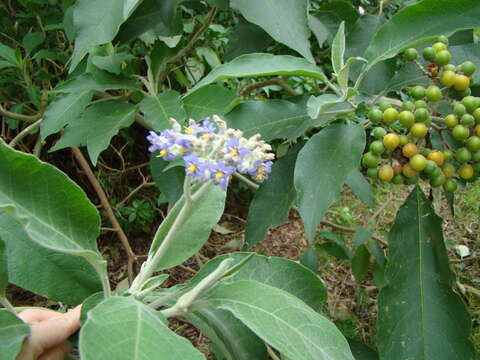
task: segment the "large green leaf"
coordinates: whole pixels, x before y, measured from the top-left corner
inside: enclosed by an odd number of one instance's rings
[[[6,247],[4,241],[0,235],[0,297],[5,297],[5,291],[8,284],[8,269],[7,258]]]
[[[390,360],[403,359],[436,360],[473,360],[475,356],[469,337],[471,328],[471,320],[461,297],[452,290],[455,285],[455,277],[451,271],[442,233],[442,220],[436,215],[432,206],[418,185],[410,195],[398,213],[389,235],[389,261],[386,272],[386,278],[388,285],[382,288],[379,295],[377,333],[380,358]]]
[[[193,92],[209,84],[223,80],[234,78],[252,77],[274,75],[294,75],[311,77],[323,80],[325,76],[320,68],[310,63],[304,59],[287,55],[277,55],[261,53],[243,55],[235,59],[230,62],[217,67],[208,74],[205,78],[200,81],[189,92]]]
[[[208,190],[193,204],[189,216],[184,222],[176,234],[175,238],[163,257],[157,269],[158,270],[169,268],[178,265],[196,253],[203,245],[207,241],[213,227],[216,225],[224,211],[226,192],[216,185],[210,185]],[[156,232],[150,251],[152,253],[158,249],[179,213],[184,203],[184,197],[181,197],[170,211]]]
[[[198,121],[206,117],[214,115],[224,115],[233,103],[237,101],[238,97],[233,91],[221,86],[215,85],[209,85],[183,98],[184,107],[188,117]]]
[[[116,74],[120,74],[122,69],[122,65],[126,62],[130,61],[135,58],[133,55],[126,53],[115,53],[108,55],[104,56],[98,55],[92,56],[91,60],[94,65],[100,69]]]
[[[347,178],[345,182],[360,199],[371,208],[375,205],[375,197],[372,190],[370,183],[366,180],[362,174],[358,169],[354,169]]]
[[[378,355],[375,351],[365,344],[364,343],[357,340],[347,339],[348,342],[350,346],[350,348],[355,359],[356,360],[378,360]]]
[[[71,78],[51,91],[53,93],[75,93],[94,90],[98,91],[115,90],[119,89],[140,90],[133,79],[123,76],[114,75],[107,72],[98,70],[99,71],[90,72]]]
[[[340,25],[332,44],[331,59],[334,72],[338,75],[340,71],[344,66],[345,42],[345,24],[343,21]]]
[[[303,221],[308,239],[313,239],[317,226],[324,216],[329,206],[338,198],[342,186],[346,181],[353,169],[359,166],[361,155],[365,146],[365,131],[361,125],[349,123],[351,124],[334,124],[324,129],[310,139],[299,153],[295,169],[294,181],[298,196],[299,211]]]
[[[73,14],[76,34],[75,44],[70,71],[73,71],[87,53],[92,50],[95,46],[110,42],[115,36],[124,20],[123,14],[124,0],[104,0],[99,2],[95,0],[78,0],[75,5]]]
[[[239,105],[225,117],[229,127],[239,129],[245,132],[245,136],[251,136],[258,133],[262,135],[262,139],[266,141],[281,138],[288,138],[294,130],[309,119],[305,105],[292,103],[284,100],[275,99],[264,101],[248,101]]]
[[[9,281],[16,285],[52,300],[71,305],[76,305],[82,302],[85,298],[94,293],[102,290],[101,284],[94,270],[86,260],[80,257],[56,252],[41,246],[30,239],[27,233],[23,230],[22,225],[5,212],[0,210],[0,238],[7,244],[7,253]]]
[[[59,131],[66,125],[78,121],[81,117],[86,106],[91,100],[94,91],[85,88],[84,90],[67,94],[50,103],[44,115],[44,118],[41,124],[40,133],[43,139],[50,135]]]
[[[293,177],[296,159],[299,151],[303,144],[300,144],[291,149],[286,155],[275,162],[272,168],[272,172],[268,180],[259,187],[250,205],[245,230],[245,242],[244,249],[248,249],[257,243],[263,240],[267,233],[269,228],[279,225],[286,221],[288,217],[289,211],[295,199],[296,194],[293,182]]]
[[[165,318],[159,313],[138,301],[131,298],[119,297],[112,297],[103,302],[90,311],[86,323],[81,327],[79,347],[81,358],[85,360],[90,360],[114,359],[119,360],[174,359],[197,360],[205,359],[204,355],[194,348],[188,340],[177,335],[168,328]]]
[[[263,51],[273,40],[262,28],[254,24],[241,20],[232,28],[226,50],[225,59],[229,61],[241,55]]]
[[[169,90],[156,96],[150,96],[145,98],[140,105],[141,110],[144,114],[144,119],[147,124],[151,126],[153,130],[160,131],[172,127],[168,120],[172,118],[176,119],[181,124],[186,118],[186,113],[179,93],[173,90]]]
[[[317,313],[296,297],[280,289],[251,280],[242,280],[217,286],[208,296],[208,301],[215,306],[229,311],[266,342],[291,359],[313,360],[330,359],[340,360],[344,359],[353,360],[347,341],[340,332],[328,319]]]
[[[134,121],[137,107],[129,103],[118,100],[106,100],[92,105],[87,108],[79,120],[70,124],[65,130],[61,138],[56,144],[52,150],[56,150],[71,146],[75,146],[86,145],[91,160],[94,165],[96,164],[99,154],[108,147],[112,138],[118,133],[121,128],[130,126]]]
[[[415,64],[411,63],[407,63],[404,67],[397,71],[390,81],[383,83],[383,92],[385,93],[391,91],[400,90],[404,89],[409,86],[414,85],[421,85],[426,87],[431,83],[430,79],[423,74]]]
[[[15,360],[17,355],[20,351],[24,340],[30,333],[29,325],[25,323],[10,312],[4,310],[0,310],[0,353],[2,356],[2,360]]]
[[[183,166],[175,166],[165,171],[165,168],[171,163],[157,156],[159,151],[152,153],[150,161],[150,166],[152,177],[157,187],[165,196],[170,203],[174,204],[183,194],[183,185],[185,177],[185,171]]]
[[[191,322],[217,346],[227,360],[265,360],[269,359],[266,347],[263,341],[259,338],[239,320],[233,316],[230,312],[212,307],[205,307],[191,313],[188,313],[185,317]]]
[[[434,39],[440,35],[449,35],[459,30],[480,27],[480,3],[476,0],[425,0],[421,2],[407,7],[400,11],[379,29],[365,53],[365,57],[369,62],[369,67],[383,60],[394,56],[403,49],[407,47],[415,46]]]
[[[309,2],[306,0],[287,0],[265,1],[231,0],[232,7],[238,9],[247,20],[260,26],[273,38],[295,50],[311,62],[315,63],[311,53],[309,40],[310,34],[310,30],[308,26],[308,12]]]
[[[53,250],[87,257],[90,260],[103,261],[96,245],[96,239],[99,233],[100,220],[98,211],[88,199],[83,190],[58,169],[41,161],[34,156],[15,151],[0,140],[0,208],[5,209],[23,224],[25,230],[31,239],[41,245]]]

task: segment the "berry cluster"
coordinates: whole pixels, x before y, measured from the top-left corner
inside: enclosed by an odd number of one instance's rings
[[[428,70],[423,69],[433,82],[443,86],[432,85],[427,88],[416,86],[409,91],[411,99],[401,103],[400,109],[396,109],[388,102],[379,103],[379,108],[372,108],[368,113],[369,120],[375,125],[372,132],[373,140],[369,145],[369,151],[363,155],[362,164],[369,176],[397,184],[408,183],[412,184],[417,182],[419,177],[429,181],[433,187],[443,186],[445,191],[451,192],[457,190],[456,176],[469,181],[474,180],[480,173],[480,98],[471,96],[470,85],[471,77],[476,71],[476,65],[469,61],[457,66],[450,64],[452,57],[447,48],[448,39],[440,37],[437,42],[423,50],[423,57],[428,63]],[[430,135],[433,131],[437,132],[443,143],[443,150],[433,149]],[[408,60],[417,62],[418,52],[414,48],[405,50],[403,57]],[[436,111],[441,100],[450,108],[450,113],[444,116]],[[454,146],[443,137],[444,132],[449,132],[459,146]]]
[[[208,117],[199,124],[190,119],[187,127],[182,131],[181,125],[174,119],[170,119],[173,129],[167,129],[158,134],[152,131],[146,139],[152,144],[149,148],[150,152],[159,151],[159,157],[169,161],[180,158],[185,162],[185,173],[192,178],[192,182],[204,182],[210,180],[226,189],[230,178],[235,171],[248,174],[260,182],[264,181],[270,173],[274,156],[270,151],[272,146],[260,140],[260,135],[254,135],[248,139],[243,137],[243,133],[239,130],[227,128],[225,121],[214,115],[211,121]]]

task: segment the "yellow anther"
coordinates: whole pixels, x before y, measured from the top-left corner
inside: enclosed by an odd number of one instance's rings
[[[161,149],[159,154],[161,155],[159,156],[166,156],[167,155],[167,151],[165,149]]]
[[[210,138],[210,134],[207,133],[202,136],[202,137],[207,140]]]
[[[191,173],[195,172],[197,170],[197,166],[193,164],[192,164],[188,167],[188,171]]]
[[[187,127],[185,130],[186,135],[187,134],[189,134],[193,133],[193,129],[191,127]]]
[[[260,173],[256,175],[256,179],[261,180],[263,180],[264,176],[264,175]]]
[[[231,151],[231,155],[234,156],[238,154],[238,149],[236,148],[232,148]]]
[[[259,172],[257,173],[262,173],[262,175],[265,171],[265,167],[264,166],[260,166],[257,171]]]
[[[223,178],[224,174],[222,171],[217,171],[215,175],[215,177],[217,180]]]

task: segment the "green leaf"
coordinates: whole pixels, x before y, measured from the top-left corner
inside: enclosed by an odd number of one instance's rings
[[[262,184],[255,194],[249,208],[245,231],[245,240],[244,249],[247,250],[264,239],[267,233],[270,228],[281,224],[287,220],[290,209],[295,199],[296,194],[293,184],[293,176],[296,159],[299,152],[303,144],[299,144],[290,150],[286,155],[275,162],[272,168],[272,172],[268,180]]]
[[[0,58],[4,58],[5,60],[11,64],[16,67],[21,67],[21,65],[18,58],[17,57],[15,50],[1,43],[0,44]]]
[[[306,250],[305,250],[300,260],[300,263],[308,268],[314,272],[317,272],[320,265],[320,264],[316,251],[312,249],[308,249]]]
[[[104,0],[100,2],[93,0],[78,0],[75,5],[73,14],[76,37],[72,60],[70,68],[70,73],[74,70],[80,62],[95,46],[111,42],[114,38],[124,20],[123,13],[124,2],[120,0]]]
[[[50,103],[45,113],[41,125],[40,132],[42,139],[61,130],[65,125],[79,121],[87,105],[91,100],[94,91],[87,89],[82,91],[69,93],[61,97]]]
[[[53,151],[72,146],[86,145],[92,163],[96,165],[99,154],[108,147],[112,138],[118,133],[121,128],[130,126],[134,121],[137,107],[124,101],[116,100],[108,100],[96,103],[87,108],[80,119],[75,122],[70,124],[65,130],[61,138],[52,149]]]
[[[343,238],[337,234],[329,231],[321,231],[320,233],[316,234],[315,239],[324,239],[328,241],[323,243],[315,245],[320,249],[337,258],[341,260],[351,260],[352,255],[347,247]]]
[[[347,91],[349,78],[350,74],[350,68],[352,64],[356,61],[361,61],[366,62],[366,60],[360,57],[352,57],[347,60],[347,62],[341,69],[337,76],[337,80],[340,87],[344,93]]]
[[[26,337],[30,335],[30,329],[29,325],[25,323],[14,315],[8,311],[0,310],[0,352],[2,355],[2,359],[7,360],[15,360],[22,347],[23,342]]]
[[[358,227],[355,232],[354,237],[354,249],[355,249],[359,246],[365,244],[373,235],[369,230],[363,227]]]
[[[135,58],[133,55],[126,53],[115,53],[110,55],[104,56],[98,56],[100,55],[92,56],[91,59],[92,63],[97,67],[103,70],[116,74],[120,74],[122,69],[122,64],[130,61]]]
[[[44,42],[45,38],[45,34],[41,32],[31,32],[27,34],[23,38],[22,42],[27,52],[27,54],[31,54],[36,48]]]
[[[260,26],[275,40],[284,44],[293,49],[303,56],[311,63],[315,62],[311,53],[309,40],[310,34],[310,30],[308,26],[308,8],[309,4],[307,0],[278,0],[272,2],[241,0],[231,0],[231,6],[239,10],[248,21]]]
[[[428,86],[432,82],[424,75],[423,75],[416,65],[412,63],[408,63],[398,71],[395,74],[388,83],[384,83],[385,85],[383,92],[395,91],[404,89],[409,86],[413,85],[417,85]]]
[[[254,280],[283,290],[301,299],[308,305],[316,311],[320,312],[323,305],[327,298],[327,292],[322,282],[316,274],[304,266],[288,259],[277,257],[270,257],[254,254],[252,258],[247,262],[240,269],[228,279],[232,281],[245,280]],[[220,263],[227,258],[234,258],[234,264],[239,264],[253,253],[237,252],[218,256],[206,263],[192,279],[188,286],[193,286],[217,268]]]
[[[183,29],[180,14],[178,10],[179,6],[184,0],[143,0],[141,4],[136,8],[125,23],[121,27],[116,40],[124,43],[129,42],[150,30],[155,30],[156,35],[167,36],[172,36],[181,34]]]
[[[334,72],[338,75],[344,66],[345,42],[345,24],[343,21],[340,25],[332,44],[331,57],[332,65]]]
[[[137,7],[141,4],[143,0],[125,0],[124,3],[123,15],[125,19],[127,19]]]
[[[323,46],[323,43],[327,40],[329,33],[329,29],[321,22],[319,18],[313,15],[309,15],[308,18],[309,26],[311,30],[314,34],[316,38],[320,48],[324,47]]]
[[[97,249],[96,240],[99,233],[100,221],[98,211],[88,199],[83,190],[58,169],[39,160],[35,156],[15,151],[0,140],[0,208],[5,209],[20,222],[31,239],[41,245],[53,250],[86,257],[91,261],[104,262]]]
[[[354,169],[347,178],[345,183],[349,186],[356,195],[366,204],[370,207],[373,207],[375,204],[375,197],[372,191],[371,185],[364,177],[358,169]]]
[[[76,305],[82,302],[85,298],[94,293],[102,290],[101,284],[94,270],[86,260],[80,257],[61,253],[43,247],[32,241],[20,223],[14,219],[4,211],[0,211],[0,237],[6,244],[7,253],[9,281],[16,285],[52,300],[71,305]]]
[[[167,327],[165,318],[158,312],[131,298],[119,297],[112,297],[103,302],[90,311],[86,323],[81,327],[79,346],[81,359],[89,360],[106,358],[120,360],[159,359],[174,359],[197,360],[205,359],[204,355],[194,348],[188,340],[177,335]]]
[[[156,131],[161,131],[171,127],[169,120],[170,118],[174,118],[181,124],[183,123],[187,116],[179,93],[173,90],[167,90],[167,91],[156,96],[151,96],[147,97],[141,102],[140,107],[141,110],[144,114],[144,121]]]
[[[329,206],[338,198],[342,186],[346,181],[352,170],[359,166],[361,155],[365,146],[365,131],[361,125],[353,124],[333,124],[312,137],[299,153],[295,169],[294,181],[298,196],[297,196],[300,214],[302,218],[308,238],[313,239],[317,226],[323,218]]]
[[[265,360],[269,359],[266,347],[263,341],[259,338],[248,328],[243,323],[233,316],[230,312],[212,307],[205,307],[184,316],[189,321],[212,341],[227,360]]]
[[[215,306],[229,311],[246,325],[262,339],[286,356],[293,359],[311,360],[332,359],[340,360],[344,359],[353,360],[347,341],[336,327],[327,319],[310,308],[303,302],[285,291],[255,281],[243,280],[219,285],[209,294],[208,301]]]
[[[235,107],[225,118],[229,127],[242,130],[247,137],[259,133],[265,141],[281,138],[288,138],[291,134],[299,126],[309,119],[306,109],[304,104],[296,104],[283,100],[276,99],[264,101],[247,101]]]
[[[158,155],[158,151],[152,154],[150,161],[150,167],[153,179],[157,187],[165,196],[172,205],[183,195],[183,185],[185,177],[185,172],[183,167],[174,167],[165,171],[165,169],[169,164],[169,162],[155,155]]]
[[[326,110],[345,101],[345,99],[343,96],[342,98],[336,95],[332,94],[323,94],[317,97],[311,96],[307,103],[307,110],[308,114],[312,119],[316,119],[320,117]]]
[[[351,339],[347,339],[348,342],[351,350],[355,359],[356,360],[378,360],[378,354],[372,349],[368,346],[362,342],[355,340]]]
[[[57,87],[50,92],[55,93],[69,93],[97,90],[95,91],[117,90],[119,89],[140,90],[133,79],[128,77],[113,75],[103,71],[95,71],[93,72],[83,73],[83,74],[72,78]]]
[[[365,278],[368,273],[368,270],[370,262],[370,253],[365,245],[360,245],[356,250],[351,261],[352,268],[352,272],[357,282],[362,282]]]
[[[254,24],[243,21],[245,20],[240,20],[232,29],[227,43],[225,58],[228,61],[245,54],[253,53],[262,51],[266,49],[268,45],[272,43],[273,39],[260,27]]]
[[[221,86],[215,85],[211,85],[202,88],[199,90],[183,98],[184,107],[188,118],[191,118],[197,121],[209,116],[216,115],[224,115],[234,103],[238,102],[238,97],[233,91]]]
[[[209,84],[223,80],[234,78],[252,77],[274,75],[293,75],[311,77],[321,80],[325,79],[325,75],[320,68],[310,63],[304,59],[287,55],[275,55],[263,53],[255,53],[241,56],[212,70],[208,75],[194,86],[190,91],[191,93]]]
[[[471,327],[471,319],[461,298],[453,289],[455,285],[455,276],[451,271],[442,233],[442,220],[436,215],[432,206],[418,185],[410,195],[398,213],[389,235],[389,261],[386,272],[387,285],[380,290],[378,307],[379,311],[377,327],[379,353],[381,358],[392,360],[409,358],[414,359],[474,359],[475,355],[469,339]]]
[[[0,235],[0,297],[5,297],[5,294],[6,288],[8,284],[8,271],[7,258],[6,247],[4,241]]]
[[[369,62],[369,68],[378,62],[392,57],[405,48],[415,46],[433,40],[440,35],[449,35],[459,30],[474,28],[479,26],[480,11],[480,3],[475,0],[459,0],[455,1],[445,0],[425,0],[421,2],[407,7],[397,13],[379,29],[365,53],[365,57]],[[455,16],[461,14],[463,16]]]
[[[208,190],[192,205],[192,209],[190,215],[184,222],[176,234],[176,237],[166,252],[159,265],[157,271],[175,266],[181,263],[197,252],[203,245],[207,241],[213,227],[216,225],[224,211],[225,200],[226,192],[216,185],[210,185]],[[166,236],[184,203],[184,196],[177,201],[177,202],[160,225],[154,237],[150,250],[150,254],[154,253],[158,248]]]

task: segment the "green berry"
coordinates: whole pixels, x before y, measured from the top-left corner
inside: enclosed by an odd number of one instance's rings
[[[449,41],[447,37],[443,35],[437,37],[437,42],[440,42],[445,44],[448,45]]]
[[[456,139],[462,141],[460,140],[465,140],[468,138],[469,134],[469,129],[463,125],[458,125],[454,127],[452,131],[452,136]]]
[[[453,110],[454,114],[460,117],[465,114],[466,114],[466,108],[463,104],[457,103],[453,106]]]
[[[474,74],[476,70],[476,65],[472,62],[470,61],[466,61],[460,65],[460,71],[464,73],[465,75],[470,76]]]
[[[417,59],[418,55],[418,51],[414,48],[409,48],[404,51],[404,55],[405,59],[409,61],[413,61]]]
[[[386,134],[387,133],[386,130],[381,127],[375,127],[373,130],[372,135],[377,139],[383,139],[383,138]]]
[[[461,163],[465,163],[469,162],[472,158],[472,154],[466,147],[458,149],[455,156],[457,161]]]
[[[434,61],[436,56],[436,52],[434,48],[432,47],[427,47],[423,49],[422,56],[423,56],[425,60],[430,61]]]
[[[432,186],[433,187],[439,187],[443,185],[446,181],[446,179],[445,175],[441,174],[431,179],[430,183]]]
[[[406,101],[402,103],[402,110],[409,111],[413,111],[415,110],[415,106],[413,102],[410,101]]]
[[[383,141],[377,140],[371,143],[369,147],[370,152],[376,155],[382,154],[385,150],[385,148],[382,142]]]
[[[390,125],[396,121],[399,115],[396,109],[392,108],[389,108],[385,110],[383,114],[383,122],[388,125]]]
[[[442,52],[440,51],[445,51],[447,48],[446,44],[442,42],[437,42],[432,45],[432,46],[437,53]]]
[[[423,171],[428,174],[432,174],[438,167],[436,163],[435,162],[431,160],[427,160],[426,166],[425,167]]]
[[[465,107],[468,112],[473,112],[478,106],[477,107],[478,103],[477,98],[473,96],[467,96],[463,98],[461,102]]]
[[[459,123],[467,127],[470,127],[475,124],[475,119],[472,115],[468,114],[464,114],[461,118]]]
[[[444,71],[450,71],[455,72],[457,71],[457,67],[454,65],[452,64],[448,64],[444,66]]]
[[[432,85],[428,87],[426,91],[426,96],[429,101],[435,102],[439,101],[442,97],[442,93],[439,87],[434,85]]]
[[[435,59],[435,63],[440,66],[442,66],[446,65],[451,61],[452,57],[451,53],[447,50],[440,50],[436,55]]]
[[[429,112],[427,109],[423,108],[420,108],[415,111],[415,115],[414,115],[416,123],[417,122],[425,122],[429,117]]]
[[[475,153],[476,152],[479,150],[480,150],[480,137],[476,136],[472,136],[466,140],[466,146],[470,151]]]
[[[375,167],[371,168],[368,168],[367,171],[367,175],[372,178],[377,178],[378,176],[378,169]]]
[[[458,123],[458,118],[457,116],[453,114],[449,114],[444,118],[444,122],[446,126],[450,128],[454,128]]]
[[[452,192],[456,191],[458,186],[455,180],[451,179],[446,179],[445,183],[444,183],[443,187],[446,192]]]
[[[474,110],[473,115],[477,123],[480,122],[480,108],[478,108]]]
[[[380,110],[383,112],[388,109],[392,107],[392,105],[388,102],[386,101],[382,101],[379,105]]]
[[[392,183],[397,185],[402,184],[404,183],[405,179],[401,174],[396,174],[398,175],[394,175],[393,179],[391,181]]]
[[[373,109],[369,111],[367,116],[372,123],[376,124],[381,122],[383,118],[383,113],[381,110],[377,109]]]
[[[428,108],[428,104],[423,100],[419,100],[415,101],[415,107],[416,109],[423,108]]]
[[[399,113],[399,121],[401,125],[405,128],[409,128],[413,125],[415,121],[415,117],[413,113],[410,111],[406,110]]]
[[[417,85],[419,86],[416,86],[410,90],[410,96],[417,100],[423,99],[425,96],[425,88],[421,86]]]

